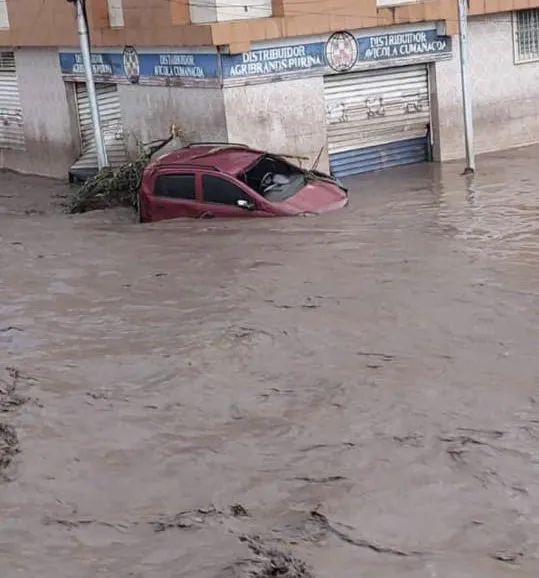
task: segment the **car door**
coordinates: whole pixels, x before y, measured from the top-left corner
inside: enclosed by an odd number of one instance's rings
[[[156,221],[184,217],[199,217],[204,210],[197,194],[199,176],[196,170],[190,169],[179,169],[171,168],[159,171],[153,180],[152,193],[148,198],[150,221]]]
[[[268,217],[272,215],[268,208],[268,204],[262,198],[238,181],[226,175],[217,173],[206,173],[201,175],[202,197],[209,217]],[[238,205],[238,201],[246,201],[246,205],[242,207]]]

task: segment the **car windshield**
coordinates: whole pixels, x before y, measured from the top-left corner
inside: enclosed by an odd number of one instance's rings
[[[287,200],[304,187],[307,181],[305,172],[301,169],[279,158],[268,155],[262,155],[255,164],[239,176],[240,180],[246,183],[248,186],[270,202],[281,202]]]

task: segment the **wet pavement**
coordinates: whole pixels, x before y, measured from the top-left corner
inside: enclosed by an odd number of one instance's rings
[[[477,578],[536,577],[539,563],[539,147],[480,157],[476,179],[461,177],[462,163],[408,167],[350,180],[350,208],[323,217],[235,221],[187,221],[137,225],[124,210],[66,217],[56,205],[66,189],[53,181],[0,173],[0,549],[1,578],[214,578],[238,576],[313,576],[317,578]],[[267,562],[271,550],[294,553],[295,562],[281,560],[281,574]]]

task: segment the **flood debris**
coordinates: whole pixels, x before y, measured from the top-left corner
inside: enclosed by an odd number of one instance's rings
[[[357,350],[356,355],[369,358],[377,358],[381,360],[386,362],[391,361],[395,359],[395,355],[384,353],[378,352],[358,351]]]
[[[111,528],[120,531],[124,531],[129,528],[129,526],[135,524],[120,523],[116,523],[99,520],[92,518],[63,518],[46,515],[43,518],[43,524],[47,526],[56,525],[69,529],[74,529],[86,526],[96,525]]]
[[[327,516],[321,513],[317,510],[312,510],[309,517],[323,530],[327,533],[333,535],[348,544],[361,548],[367,549],[380,554],[387,554],[400,557],[415,556],[421,555],[421,552],[407,551],[394,547],[384,546],[363,538],[357,538],[352,536],[341,528],[341,524],[338,525],[330,521]]]
[[[234,504],[229,507],[230,514],[234,517],[249,517],[250,515],[248,511],[245,507],[240,504]]]
[[[517,563],[524,555],[524,551],[513,551],[507,550],[509,551],[499,551],[491,554],[490,557],[496,560],[507,563]]]
[[[0,413],[6,413],[24,404],[29,401],[29,398],[20,394],[17,390],[22,380],[30,381],[30,378],[23,377],[18,369],[11,367],[7,367],[5,370],[5,377],[0,377]]]
[[[241,570],[239,575],[243,578],[314,578],[314,576],[306,563],[296,557],[291,553],[272,546],[266,546],[258,536],[250,536],[244,535],[239,537],[240,541],[244,542],[252,553],[253,557],[241,561],[237,565]]]
[[[0,333],[14,332],[14,331],[18,332],[22,332],[24,330],[23,329],[16,326],[8,325],[10,326],[2,327],[0,329]],[[12,245],[16,243],[11,243]]]
[[[207,508],[199,508],[183,511],[170,516],[162,516],[150,522],[150,524],[156,533],[163,532],[169,529],[195,529],[200,527],[210,518],[214,518],[223,514],[212,505]]]
[[[471,447],[485,446],[498,451],[502,451],[506,448],[495,447],[490,441],[499,439],[505,435],[505,432],[498,430],[484,430],[469,428],[457,428],[457,431],[463,433],[450,434],[442,435],[437,438],[442,442],[447,443],[446,452],[455,462],[462,465],[466,463],[465,456],[469,451]]]
[[[321,484],[335,482],[339,481],[343,481],[347,479],[343,476],[339,475],[332,475],[328,476],[317,477],[307,476],[298,476],[294,478],[295,480],[302,481],[310,483],[316,483]]]
[[[266,299],[265,302],[274,306],[275,308],[280,309],[288,310],[289,309],[316,309],[322,306],[322,300],[327,299],[322,296],[307,296],[303,302],[295,303],[279,303],[272,299]]]
[[[0,422],[0,477],[4,476],[4,472],[12,463],[14,458],[20,451],[18,436],[14,428],[6,423]]]
[[[299,449],[300,452],[308,452],[323,449],[338,449],[336,448],[350,449],[356,447],[357,444],[350,442],[343,442],[339,444],[323,444],[323,443],[307,446]]]
[[[417,432],[412,432],[401,436],[395,435],[391,437],[398,445],[403,446],[419,448],[424,446],[424,439],[423,435]]]
[[[184,511],[171,515],[163,515],[149,522],[156,533],[164,532],[169,529],[181,529],[186,530],[199,528],[206,524],[212,520],[223,520],[227,518],[245,518],[250,517],[250,512],[242,505],[238,503],[229,506],[223,510],[218,509],[213,505],[203,508],[196,508]]]
[[[498,439],[504,436],[506,432],[499,430],[484,429],[480,429],[465,427],[458,427],[457,431],[465,432],[468,434],[474,434],[483,435],[492,439]]]
[[[145,168],[155,154],[167,145],[179,135],[175,127],[171,127],[171,133],[167,138],[154,141],[146,144],[137,143],[138,155],[136,159],[115,169],[107,167],[76,189],[68,201],[67,206],[68,211],[73,214],[105,209],[115,207],[136,207],[139,185]]]

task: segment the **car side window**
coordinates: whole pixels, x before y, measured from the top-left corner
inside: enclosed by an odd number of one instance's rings
[[[241,188],[226,179],[212,175],[204,175],[202,180],[204,200],[209,203],[215,203],[229,205],[236,205],[238,200],[242,200],[253,201],[244,192]]]
[[[154,196],[175,199],[196,200],[195,187],[195,174],[181,173],[179,174],[165,174],[157,177],[154,188]]]

